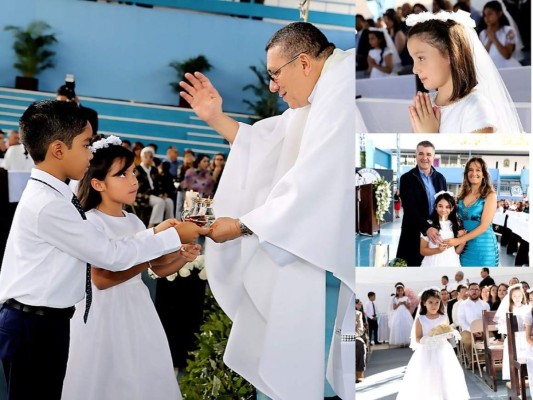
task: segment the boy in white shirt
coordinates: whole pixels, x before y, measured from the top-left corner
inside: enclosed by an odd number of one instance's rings
[[[140,232],[134,237],[123,240],[111,240],[86,219],[78,200],[65,182],[70,179],[79,180],[85,174],[92,156],[89,146],[93,131],[82,111],[70,102],[49,101],[33,102],[19,119],[23,143],[36,164],[16,211],[6,247],[0,275],[0,302],[4,303],[0,311],[0,357],[3,363],[9,399],[60,399],[68,356],[70,323],[75,304],[84,298],[84,288],[87,295],[86,314],[90,306],[91,292],[89,263],[113,271],[126,269],[178,250],[182,243],[192,242],[199,234],[206,234],[209,230],[175,220],[167,220],[156,228]]]

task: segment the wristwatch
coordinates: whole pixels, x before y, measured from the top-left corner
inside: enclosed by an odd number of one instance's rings
[[[242,236],[248,236],[253,234],[253,233],[244,223],[239,220],[239,224],[240,230]]]

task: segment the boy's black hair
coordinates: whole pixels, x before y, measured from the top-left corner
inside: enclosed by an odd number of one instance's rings
[[[121,169],[117,172],[116,176],[120,175],[126,171],[134,162],[134,153],[120,145],[109,145],[108,147],[99,149],[94,153],[94,157],[90,162],[89,168],[85,175],[79,183],[78,188],[78,196],[84,210],[87,211],[94,208],[100,204],[102,200],[100,193],[91,186],[91,180],[94,178],[103,181],[110,170],[113,164],[117,159],[123,162]],[[92,140],[94,142],[102,138],[99,134]]]
[[[36,164],[44,161],[50,144],[57,140],[66,144],[70,150],[74,138],[82,133],[87,125],[87,119],[82,109],[78,107],[75,103],[52,100],[45,100],[32,103],[26,110],[21,117],[19,123],[22,143]]]
[[[368,291],[368,296],[370,299],[371,296],[375,296],[375,292],[370,291],[369,293]]]

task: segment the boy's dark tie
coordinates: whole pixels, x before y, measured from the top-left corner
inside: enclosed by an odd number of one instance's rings
[[[83,319],[85,323],[87,322],[89,311],[92,301],[91,273],[91,268],[89,263],[87,263],[86,268],[86,282],[85,286],[86,300],[86,306]],[[76,208],[80,214],[83,219],[86,220],[86,216],[84,211],[79,200],[76,195],[73,195],[71,202]]]

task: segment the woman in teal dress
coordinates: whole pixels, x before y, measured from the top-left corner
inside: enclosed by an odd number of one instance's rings
[[[466,164],[460,193],[458,197],[458,216],[462,221],[467,234],[457,238],[448,239],[443,242],[447,245],[456,246],[466,242],[466,246],[460,256],[461,266],[499,266],[499,247],[492,227],[492,223],[497,207],[497,200],[495,191],[491,184],[487,166],[483,158],[473,157]]]

